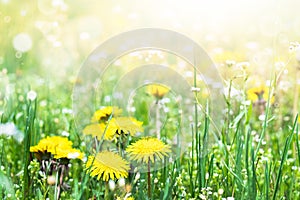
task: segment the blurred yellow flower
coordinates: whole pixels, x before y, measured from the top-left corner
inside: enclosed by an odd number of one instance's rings
[[[261,86],[252,88],[247,91],[247,98],[253,102],[263,101],[266,102],[268,101],[269,93],[269,88],[263,85]],[[275,99],[273,95],[270,99],[270,103],[274,103]]]
[[[48,137],[41,140],[40,140],[38,144],[30,147],[30,152],[34,152],[36,156],[38,159],[42,159],[44,154],[50,153],[55,159],[65,158],[69,159],[73,159],[77,158],[79,159],[83,159],[84,155],[83,153],[76,149],[72,148],[72,142],[67,139],[66,137],[56,136],[51,136],[53,137]]]
[[[89,124],[91,125],[87,125],[83,130],[83,133],[86,135],[92,135],[94,137],[99,137],[97,138],[101,139],[103,134],[103,129],[101,125],[102,124]]]
[[[116,200],[134,200],[134,198],[132,197],[124,197],[126,198],[117,197]]]
[[[97,136],[99,140],[100,139],[101,139],[103,135],[103,133],[105,133],[104,138],[106,140],[111,140],[116,138],[123,134],[124,135],[131,134],[129,135],[133,136],[138,132],[143,132],[143,128],[142,126],[143,122],[139,121],[134,118],[130,117],[116,117],[118,118],[113,118],[108,122],[107,123],[93,124],[88,125],[84,128],[83,133],[87,135],[92,135],[93,137]]]
[[[213,57],[214,57],[214,61],[218,63],[222,63],[228,61],[226,62],[230,61],[234,62],[234,63],[243,61],[244,59],[245,61],[245,55],[240,52],[222,51],[221,52],[217,52]]]
[[[104,181],[108,181],[109,179],[116,180],[114,179],[124,178],[128,177],[128,171],[130,168],[128,162],[123,159],[122,157],[115,153],[107,151],[103,151],[105,152],[101,152],[97,153],[96,157],[92,156],[89,156],[86,165],[87,172],[90,172],[90,176],[94,177],[97,176],[98,181],[100,178]]]
[[[158,99],[162,99],[170,90],[170,89],[164,86],[157,84],[151,84],[147,86],[147,89],[148,93],[152,95]]]
[[[112,118],[107,125],[107,128],[105,124],[101,124],[101,126],[104,133],[105,130],[105,135],[104,138],[110,140],[111,140],[118,137],[123,134],[125,135],[129,134],[132,136],[133,136],[138,132],[143,132],[143,128],[142,126],[143,122],[139,121],[134,118],[130,117],[120,117],[116,118]],[[106,127],[106,132],[105,129]]]
[[[104,122],[108,120],[111,115],[113,115],[113,117],[121,116],[119,115],[122,113],[122,109],[119,108],[114,106],[113,107],[111,106],[106,106],[108,107],[104,107],[96,111],[93,116],[91,120],[92,123],[99,122]]]
[[[129,155],[130,159],[135,161],[148,163],[149,161],[154,162],[154,158],[162,160],[164,156],[168,156],[169,155],[167,154],[171,152],[170,146],[165,144],[161,141],[159,139],[155,138],[145,137],[147,138],[143,138],[127,147],[126,151]]]

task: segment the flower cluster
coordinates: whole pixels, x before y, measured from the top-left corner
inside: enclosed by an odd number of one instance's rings
[[[127,178],[130,167],[129,163],[125,158],[127,153],[129,160],[148,165],[148,196],[150,199],[150,189],[151,191],[150,182],[150,163],[161,161],[171,152],[171,147],[165,144],[157,138],[145,137],[135,142],[131,143],[132,138],[136,135],[137,132],[143,132],[142,122],[141,122],[134,118],[120,116],[122,110],[116,107],[104,107],[94,113],[90,124],[84,128],[83,133],[87,135],[91,135],[98,138],[100,140],[104,139],[104,142],[110,141],[115,144],[118,148],[116,151],[109,148],[105,149],[100,147],[101,151],[89,156],[85,168],[86,171],[89,175],[105,182],[113,189],[116,179],[122,179]],[[165,95],[169,91],[160,86],[155,88],[152,86],[151,90],[153,95],[157,98],[157,101]],[[126,195],[124,199],[133,199],[133,197],[127,196],[132,194],[126,190]],[[105,196],[109,199],[109,195],[106,190]],[[115,195],[116,199],[121,199],[121,197]]]

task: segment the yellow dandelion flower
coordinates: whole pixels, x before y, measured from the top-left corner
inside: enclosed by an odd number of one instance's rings
[[[111,140],[116,138],[123,134],[125,134],[123,135],[129,134],[133,136],[138,132],[143,132],[143,130],[142,126],[143,122],[139,121],[134,118],[130,117],[120,117],[116,118],[112,118],[108,123],[92,124],[88,125],[83,129],[83,133],[87,135],[91,135],[100,139],[102,138],[104,132],[105,132],[104,139],[107,140]]]
[[[243,55],[243,54],[239,52],[234,52],[226,51],[224,52],[220,52],[214,53],[216,54],[212,57],[214,57],[214,61],[218,63],[222,63],[228,61],[233,61],[240,62],[244,60],[245,60],[245,55]]]
[[[117,197],[116,200],[134,200],[134,198],[132,197],[128,197],[120,198],[122,197]]]
[[[76,149],[72,149],[72,142],[67,139],[69,138],[59,136],[55,136],[49,137],[48,135],[48,137],[41,140],[40,140],[38,144],[30,147],[30,152],[36,153],[35,154],[38,159],[42,159],[43,155],[51,153],[50,154],[56,159],[64,158],[71,159],[80,158],[78,159],[83,159],[84,156],[83,153]]]
[[[119,135],[125,134],[123,135],[129,134],[132,136],[133,136],[138,132],[143,132],[143,130],[142,126],[143,122],[139,121],[134,118],[130,117],[119,117],[117,118],[112,118],[107,125],[103,124],[100,125],[104,133],[105,130],[105,135],[104,138],[108,140],[111,140],[115,138],[121,136]],[[106,128],[106,132],[105,129],[105,127]]]
[[[253,102],[262,101],[266,101],[268,100],[269,92],[269,88],[265,86],[262,85],[262,86],[252,88],[247,91],[247,95],[248,99],[252,101]],[[270,100],[270,103],[274,103],[275,100],[273,96],[272,96]]]
[[[157,84],[151,84],[147,86],[147,89],[148,93],[152,95],[158,99],[162,99],[170,90],[170,89],[164,86]]]
[[[102,138],[103,132],[103,125],[99,124],[89,124],[91,125],[87,125],[83,130],[83,133],[87,135],[93,135],[91,136],[95,137],[97,136],[99,139]],[[105,124],[104,125],[105,127]]]
[[[147,138],[143,138],[127,147],[126,151],[129,155],[131,160],[135,160],[135,161],[148,163],[149,161],[154,162],[154,158],[162,160],[164,156],[167,156],[171,151],[170,146],[165,144],[160,140],[156,138],[145,137]]]
[[[39,142],[36,146],[31,146],[30,148],[30,152],[34,152],[36,153],[40,152],[43,153],[47,152],[51,153],[55,153],[56,149],[59,148],[63,147],[64,148],[71,148],[72,146],[72,142],[67,139],[69,138],[59,136],[55,136],[49,137],[48,135],[48,137],[41,140]]]
[[[127,178],[128,176],[128,171],[130,168],[128,162],[123,159],[122,157],[115,153],[107,151],[103,151],[105,152],[101,152],[97,153],[96,157],[92,156],[89,156],[86,165],[86,169],[90,172],[90,176],[94,177],[97,176],[98,181],[100,178],[104,181],[108,181],[110,179],[114,180],[122,177],[123,178]]]
[[[121,109],[117,107],[107,106],[108,107],[104,107],[96,111],[93,116],[91,120],[92,123],[104,121],[104,122],[108,120],[111,115],[113,115],[113,117],[121,116],[119,115],[122,113],[122,109]]]

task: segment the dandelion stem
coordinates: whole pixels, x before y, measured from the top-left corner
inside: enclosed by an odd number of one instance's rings
[[[159,106],[159,101],[157,101],[156,106],[156,128],[157,138],[160,139],[160,119],[159,121],[160,117]]]
[[[63,177],[64,173],[65,165],[62,165],[60,176],[60,180],[58,181],[60,181],[57,187],[57,198],[55,199],[59,200],[60,199],[61,187],[63,183]]]
[[[104,196],[105,200],[109,200],[110,199],[109,196],[109,185],[107,180],[105,183],[105,195]]]
[[[298,108],[299,96],[299,87],[297,82],[300,72],[300,70],[296,70],[298,71],[295,74],[295,84],[293,101],[294,101],[293,104],[293,118],[295,118],[298,112]]]
[[[149,157],[148,164],[148,198],[151,199],[151,183],[150,168],[150,159]]]

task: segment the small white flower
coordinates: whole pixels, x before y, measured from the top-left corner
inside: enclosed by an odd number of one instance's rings
[[[109,180],[108,186],[109,184],[109,188],[112,192],[115,188],[115,182],[113,180]]]
[[[235,65],[237,63],[233,60],[227,60],[225,61],[226,65],[231,66]]]
[[[205,175],[205,179],[208,180],[209,178],[209,173],[206,173]]]
[[[23,132],[19,131],[13,122],[8,122],[3,124],[0,123],[0,135],[13,136],[15,140],[18,140],[16,141],[21,142],[23,140],[24,136]]]
[[[64,131],[60,134],[62,134],[62,136],[68,137],[70,134],[66,131]]]
[[[38,94],[34,91],[32,90],[28,92],[27,95],[27,99],[31,101],[34,101],[36,99],[37,95]]]
[[[72,114],[73,112],[73,110],[72,109],[64,108],[62,110],[63,115],[64,114]]]
[[[40,103],[40,104],[41,107],[45,107],[47,105],[47,101],[46,100],[42,100]]]
[[[199,195],[200,199],[205,200],[206,200],[206,199],[205,195],[201,194]]]
[[[259,116],[259,120],[262,121],[266,120],[265,119],[265,114],[264,116],[263,114]]]
[[[105,102],[110,102],[111,100],[111,96],[105,96],[104,99]]]
[[[135,183],[138,179],[139,181],[140,175],[140,173],[138,172],[135,177],[135,181],[134,179]]]
[[[125,179],[124,178],[120,178],[118,181],[119,188],[120,187],[124,187],[125,185]]]
[[[237,63],[236,66],[241,69],[244,70],[250,67],[250,63],[248,62],[239,62],[241,63]]]
[[[221,195],[224,193],[224,189],[220,188],[219,190],[218,188],[218,194]]]
[[[67,158],[70,159],[75,159],[79,157],[80,156],[79,152],[76,152],[72,153],[68,153]]]
[[[169,103],[170,103],[170,99],[168,98],[164,98],[160,101],[162,104]]]
[[[200,92],[200,88],[196,87],[192,87],[191,90],[193,92]]]
[[[165,113],[168,113],[169,112],[169,108],[165,107],[163,109]]]
[[[294,170],[294,171],[298,169],[297,166],[292,166],[292,170]]]

